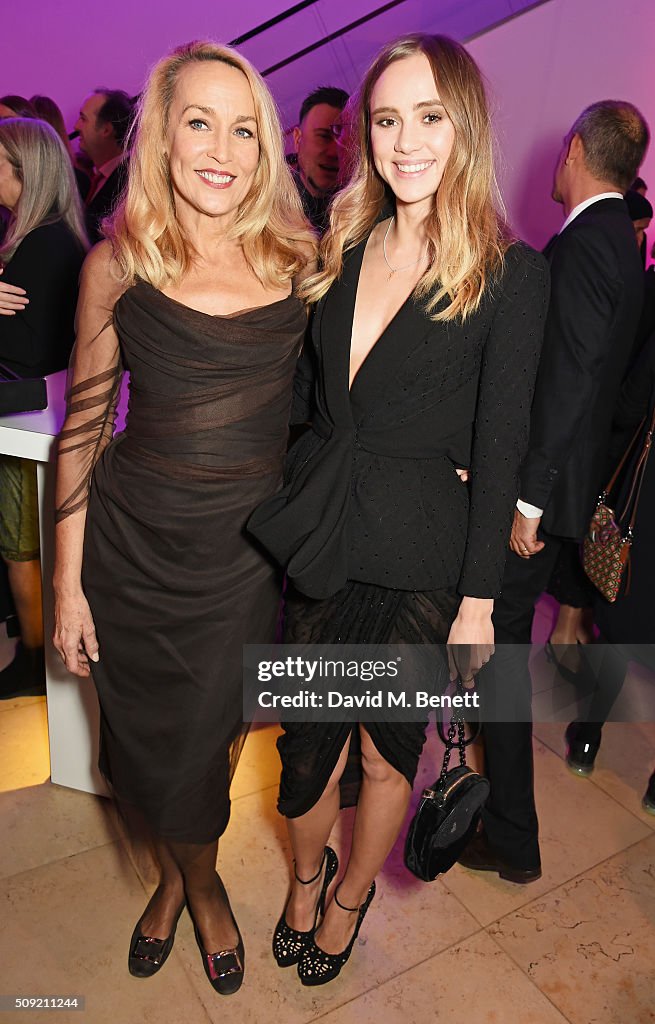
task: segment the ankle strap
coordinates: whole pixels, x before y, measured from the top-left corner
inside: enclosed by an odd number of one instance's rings
[[[312,878],[308,880],[304,880],[299,877],[295,869],[295,859],[294,862],[294,872],[295,878],[300,884],[304,885],[308,885],[312,883],[318,879],[322,873],[326,858],[326,851],[324,851],[323,857],[319,868],[316,874]]]
[[[360,905],[353,908],[347,907],[340,902],[338,898],[338,893],[340,886],[341,882],[337,887],[334,894],[334,900],[338,907],[348,912],[356,912],[360,910]]]

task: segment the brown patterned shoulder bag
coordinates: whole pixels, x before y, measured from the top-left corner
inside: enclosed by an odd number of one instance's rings
[[[647,419],[643,419],[606,488],[600,495],[586,536],[583,543],[582,560],[585,573],[600,592],[610,603],[615,602],[625,578],[626,588],[624,593],[629,593],[630,577],[630,556],[639,499],[646,466],[652,445],[655,428],[655,407],[652,412],[649,428],[645,435],[640,454],[635,464],[622,511],[618,516],[610,504],[612,492],[623,469],[641,434]]]

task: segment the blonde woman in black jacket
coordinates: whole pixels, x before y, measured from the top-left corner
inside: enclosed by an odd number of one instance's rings
[[[249,527],[287,569],[286,643],[422,643],[474,644],[471,677],[493,650],[492,610],[501,582],[517,489],[517,474],[527,443],[529,415],[548,294],[548,271],[543,257],[509,238],[495,210],[489,117],[479,69],[461,46],[448,38],[411,36],[387,45],[365,76],[359,99],[359,159],[348,187],[334,200],[330,230],[322,246],[322,271],[306,283],[305,294],[317,303],[312,339],[297,378],[295,417],[311,419],[311,428],[290,451],[285,490],[256,510]],[[328,983],[342,969],[375,891],[375,879],[397,837],[406,812],[425,733],[424,723],[287,724],[278,744],[283,764],[279,808],[287,816],[297,878],[275,933],[273,948],[279,966],[296,964],[303,984]],[[361,749],[362,775],[351,855],[338,887],[329,888],[337,869],[336,855],[326,844],[339,810],[339,790],[352,739]],[[470,481],[464,486],[456,469],[469,468]],[[315,364],[316,386],[311,386],[310,363]],[[318,929],[313,930],[322,907],[326,912]]]

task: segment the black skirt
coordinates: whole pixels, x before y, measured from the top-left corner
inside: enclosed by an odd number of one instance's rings
[[[289,644],[399,644],[445,644],[462,599],[453,588],[426,592],[396,590],[350,580],[345,587],[328,599],[311,599],[290,588],[286,595],[284,614],[284,643]],[[283,732],[277,744],[282,762],[282,770],[278,808],[283,815],[291,818],[306,814],[320,799],[350,736],[348,764],[341,781],[341,807],[352,806],[357,800],[361,778],[360,733],[351,723],[282,722]],[[426,721],[411,722],[366,722],[366,729],[380,755],[413,785],[425,737]]]

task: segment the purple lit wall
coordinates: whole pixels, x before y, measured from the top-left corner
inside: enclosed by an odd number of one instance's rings
[[[613,0],[553,0],[470,42],[469,49],[486,74],[493,96],[499,155],[499,178],[511,224],[520,236],[540,248],[562,223],[561,208],[549,200],[553,168],[564,135],[583,108],[597,100],[611,98],[628,100],[636,104],[648,121],[654,138],[640,173],[649,185],[649,199],[655,204],[655,0],[623,0],[619,8]],[[650,243],[655,239],[655,220],[650,231]]]
[[[277,99],[287,128],[294,124],[302,97],[318,84],[336,84],[352,90],[373,53],[390,38],[411,31],[443,32],[465,41],[486,74],[493,96],[500,144],[500,181],[514,229],[534,245],[541,245],[560,222],[559,210],[549,199],[552,166],[563,134],[585,104],[607,96],[635,101],[655,129],[655,0],[623,0],[619,9],[613,0],[458,0],[401,0],[380,16],[366,20],[385,0],[315,0],[294,16],[242,43],[239,48],[264,72],[318,41],[358,21],[356,27],[266,77]],[[174,45],[193,38],[235,39],[295,5],[295,0],[254,0],[234,5],[212,5],[203,0],[162,0],[156,5],[126,0],[91,3],[87,0],[32,0],[28,11],[15,0],[10,0],[2,14],[3,59],[0,68],[0,93],[49,94],[60,104],[71,127],[81,100],[95,86],[119,87],[138,93],[149,65]],[[655,196],[655,145],[642,170]]]
[[[33,0],[29,5],[29,31],[25,7],[16,0],[3,4],[2,25],[3,52],[0,67],[0,92],[53,94],[68,119],[74,118],[82,97],[98,84],[138,93],[149,66],[175,45],[193,39],[209,38],[227,42],[248,34],[287,10],[303,5],[294,0],[250,0],[234,4],[212,4],[202,0],[160,0],[156,5],[138,0],[57,0]],[[239,48],[263,73],[326,37],[336,37],[268,77],[288,128],[294,124],[302,97],[316,85],[326,82],[352,89],[357,84],[361,70],[385,41],[410,31],[439,31],[464,40],[533,5],[536,0],[394,0],[306,0],[302,10],[240,44]]]

